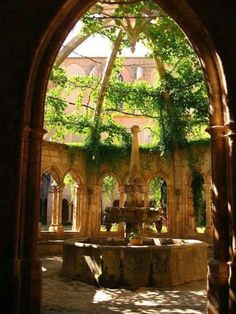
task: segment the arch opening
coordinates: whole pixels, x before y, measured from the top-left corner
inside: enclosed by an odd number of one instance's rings
[[[62,42],[62,35],[55,36],[57,42],[52,39],[52,45],[49,44],[49,40],[56,34],[55,25],[60,14],[59,14],[52,23],[50,31],[46,37],[44,43],[45,47],[40,47],[43,49],[39,49],[41,64],[35,65],[34,75],[36,72],[35,80],[32,81],[39,83],[39,88],[37,92],[36,91],[33,84],[29,84],[29,90],[33,95],[35,100],[40,92],[40,96],[36,103],[35,109],[32,112],[31,124],[35,128],[41,128],[43,119],[42,118],[42,105],[45,94],[46,87],[43,81],[48,76],[52,62],[55,57],[56,51],[58,48],[58,42]],[[214,95],[222,95],[222,87],[215,81],[220,80],[219,75],[212,50],[212,45],[208,39],[202,44],[197,41],[199,40],[194,41],[194,34],[196,34],[196,30],[192,28],[192,34],[190,37],[198,51],[204,66],[204,71],[208,80],[208,82],[210,93],[210,107],[211,111],[210,122],[212,126],[217,125],[221,126],[224,124],[223,107],[222,102]],[[67,30],[62,33],[63,34],[68,31],[78,16],[71,11],[71,21],[63,20],[59,28],[63,26]],[[86,5],[79,3],[78,10],[80,16],[94,1],[87,1]],[[188,17],[186,20],[186,25],[183,21],[183,27],[187,33],[191,33],[191,28],[189,24]],[[168,8],[168,4],[164,5],[161,3],[169,12],[173,12],[171,8]],[[181,14],[175,18],[181,22]],[[176,15],[178,15],[178,8],[176,8]],[[209,59],[209,50],[212,54]],[[39,116],[34,114],[39,111]],[[39,117],[36,122],[35,116]],[[67,8],[71,8],[69,4]],[[60,40],[58,41],[59,36]]]

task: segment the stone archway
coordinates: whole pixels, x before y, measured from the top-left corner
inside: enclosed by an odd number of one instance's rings
[[[18,135],[13,137],[16,144],[16,160],[14,166],[19,168],[18,177],[14,182],[18,189],[15,193],[16,197],[14,204],[15,211],[9,210],[11,222],[6,217],[4,221],[9,238],[5,243],[3,248],[9,244],[9,254],[5,252],[3,257],[6,262],[7,273],[2,283],[1,293],[5,298],[8,310],[18,312],[19,307],[25,313],[40,313],[40,284],[41,280],[40,263],[37,257],[37,230],[39,199],[40,158],[43,132],[43,111],[45,94],[49,73],[57,52],[64,38],[79,17],[96,1],[92,0],[82,1],[64,0],[66,1],[55,1],[42,5],[38,2],[30,7],[20,17],[25,23],[22,28],[28,30],[32,27],[31,20],[28,16],[37,16],[38,22],[34,29],[35,33],[30,34],[32,41],[24,50],[19,71],[24,79],[19,88],[20,94],[17,99],[22,105],[15,113],[20,115],[20,126],[16,131]],[[224,113],[226,106],[223,102],[225,94],[220,71],[220,61],[217,57],[214,47],[203,26],[197,16],[185,1],[167,1],[161,0],[157,2],[169,13],[184,30],[193,44],[201,60],[209,88],[209,93],[211,117],[211,126],[209,130],[212,135],[212,156],[213,162],[212,166],[213,184],[217,193],[213,194],[214,212],[214,224],[217,232],[214,253],[215,262],[210,265],[215,281],[210,283],[210,292],[209,297],[213,307],[225,309],[228,301],[228,273],[227,262],[229,258],[228,218],[227,205],[228,196],[226,184],[221,184],[227,182],[225,139],[224,141],[225,124]],[[15,21],[10,27],[16,30],[19,21],[14,15]],[[4,158],[5,164],[11,166],[10,161]],[[14,126],[14,121],[9,118],[8,123]],[[221,302],[219,296],[219,290],[222,294]],[[7,191],[8,199],[12,198]],[[16,5],[11,2],[10,7]]]

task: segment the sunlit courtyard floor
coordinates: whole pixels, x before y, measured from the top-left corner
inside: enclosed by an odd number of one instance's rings
[[[43,314],[67,313],[96,314],[125,313],[129,314],[136,313],[152,314],[163,313],[186,313],[195,314],[206,313],[206,280],[197,281],[176,287],[163,289],[163,290],[149,287],[141,288],[135,291],[131,291],[124,289],[115,289],[99,288],[80,282],[71,280],[60,276],[60,270],[62,261],[61,257],[49,257],[43,259]]]

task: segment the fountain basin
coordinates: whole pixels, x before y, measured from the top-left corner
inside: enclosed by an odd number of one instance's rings
[[[63,256],[62,275],[74,279],[94,285],[99,285],[104,287],[115,288],[121,287],[130,288],[136,288],[146,286],[163,287],[179,285],[191,281],[205,278],[207,273],[207,250],[208,244],[197,240],[190,240],[159,238],[145,238],[142,246],[130,246],[126,244],[126,239],[112,238],[103,239],[101,238],[79,238],[81,239],[65,241],[63,245]]]

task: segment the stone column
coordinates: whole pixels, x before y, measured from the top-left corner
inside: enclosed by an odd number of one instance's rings
[[[125,195],[126,197],[125,190],[125,185],[124,187],[123,185],[119,187],[119,207],[124,207],[125,205]],[[122,222],[118,224],[118,231],[122,236],[123,238],[124,234],[124,222],[123,224]]]
[[[72,229],[74,231],[80,231],[80,227],[81,221],[80,216],[80,209],[81,195],[81,191],[80,186],[76,183],[74,186],[74,203],[73,212]]]
[[[143,192],[144,198],[144,202],[143,206],[147,208],[148,206],[149,208],[149,186],[147,185],[143,185]],[[143,225],[143,229],[144,233],[146,232],[147,234],[152,231],[150,227],[150,224],[148,223],[144,223]]]
[[[123,185],[119,187],[119,207],[124,207],[125,205],[125,185],[124,187]]]
[[[64,229],[62,223],[62,207],[63,193],[64,185],[60,185],[62,186],[58,186],[58,199],[57,197],[58,204],[57,206],[58,210],[58,214],[57,218],[58,228],[57,232],[59,233],[63,233],[64,231]]]
[[[135,125],[134,127],[133,125],[131,129],[132,133],[132,140],[131,157],[130,164],[129,177],[129,181],[135,178],[141,178],[141,174],[140,157],[139,150],[138,137],[139,127]]]
[[[229,259],[229,228],[228,205],[227,176],[226,147],[225,136],[225,127],[220,125],[209,127],[208,131],[211,135],[212,163],[212,208],[213,230],[214,254],[213,259],[209,261],[208,274],[208,313],[218,313],[223,314],[228,313],[229,291],[228,283],[229,271],[228,263]]]
[[[206,210],[206,225],[204,233],[209,236],[212,236],[212,222],[211,207],[212,203],[211,196],[211,186],[212,185],[204,183],[203,186],[205,192]]]
[[[190,235],[194,235],[196,230],[195,225],[195,221],[193,203],[193,198],[192,191],[190,185],[186,184],[188,185],[183,185],[183,192],[185,193],[185,197],[186,201],[185,206],[184,221],[182,222],[186,225],[184,227],[183,225],[183,230],[185,230],[183,235],[186,236]]]
[[[42,284],[41,279],[41,261],[38,257],[38,228],[40,201],[39,203],[40,198],[39,194],[40,192],[41,162],[40,164],[42,140],[44,132],[44,129],[29,129],[29,135],[27,143],[27,148],[25,148],[26,154],[24,157],[29,156],[25,163],[24,176],[26,182],[22,182],[22,195],[24,195],[21,206],[22,206],[22,218],[21,241],[20,255],[21,257],[21,293],[20,297],[21,301],[19,313],[23,313],[27,314],[40,312],[41,302],[41,288]]]
[[[51,186],[51,190],[50,192],[52,197],[51,198],[52,203],[51,204],[51,223],[49,229],[50,232],[56,232],[57,209],[57,199],[58,195],[57,190],[57,184],[54,184],[54,182]]]
[[[172,218],[174,218],[172,221],[172,236],[177,237],[177,238],[182,237],[184,232],[182,228],[182,213],[183,207],[182,209],[183,201],[182,181],[183,179],[182,167],[183,157],[181,151],[176,149],[173,153],[172,163],[173,179],[174,192],[173,197],[173,204]]]
[[[101,223],[101,186],[97,185],[92,186],[94,187],[89,187],[88,190],[88,214],[89,218],[87,222],[87,236],[99,236]]]
[[[88,215],[88,207],[87,190],[87,186],[83,184],[80,184],[79,187],[79,224],[78,222],[79,230],[81,236],[86,236],[87,234],[87,227],[89,218]]]
[[[232,314],[236,313],[236,165],[236,122],[230,122],[227,126],[228,153],[229,177],[229,199],[228,210],[229,210],[232,236],[231,249],[231,261],[229,264],[230,271],[229,282],[229,313]]]
[[[63,186],[53,185],[52,188],[53,195],[52,204],[52,220],[51,224],[48,231],[60,233],[63,232],[62,219],[62,202]]]
[[[172,232],[173,232],[172,228],[173,222],[173,202],[174,204],[173,195],[173,185],[172,187],[169,183],[167,186],[167,228],[168,234],[172,236]]]
[[[149,186],[147,185],[143,185],[144,195],[144,207],[149,207]]]
[[[93,216],[93,231],[95,235],[98,235],[100,233],[101,225],[101,218],[102,194],[102,187],[99,185],[95,185],[94,187],[94,191],[93,204],[94,202],[93,211],[94,215]]]

